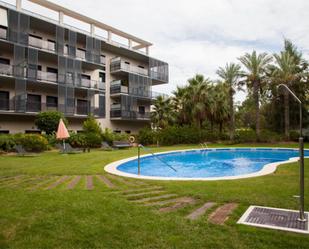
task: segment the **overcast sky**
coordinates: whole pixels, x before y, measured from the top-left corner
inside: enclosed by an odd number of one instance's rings
[[[132,34],[151,42],[154,44],[150,50],[151,55],[168,62],[170,67],[170,85],[158,86],[155,90],[170,92],[178,85],[186,84],[187,79],[197,73],[201,73],[210,78],[216,78],[215,71],[220,66],[224,66],[226,62],[237,62],[237,58],[246,52],[250,52],[254,49],[271,53],[280,51],[284,37],[291,39],[303,52],[307,59],[309,54],[309,0],[303,0],[166,0],[86,0],[51,0],[54,2]],[[243,99],[243,94],[237,94],[237,100]],[[4,0],[10,3],[14,0]]]

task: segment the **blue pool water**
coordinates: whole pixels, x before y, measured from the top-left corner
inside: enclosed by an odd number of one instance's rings
[[[269,163],[276,162],[285,161],[292,157],[298,157],[299,155],[298,150],[284,149],[219,149],[215,150],[200,150],[176,152],[156,155],[159,159],[154,156],[148,156],[141,158],[141,175],[147,176],[193,178],[218,177],[235,176],[253,173],[261,170],[263,166]],[[122,164],[116,168],[119,170],[127,173],[138,174],[137,163],[137,159]],[[177,170],[176,172],[163,163],[162,160]],[[309,150],[305,150],[305,156],[309,156]]]

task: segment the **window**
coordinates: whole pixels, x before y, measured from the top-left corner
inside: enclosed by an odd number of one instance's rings
[[[25,130],[25,133],[28,134],[41,134],[41,131],[39,130]]]
[[[130,65],[130,62],[125,61],[125,64]]]
[[[3,8],[0,8],[0,26],[4,27],[8,27],[8,17],[7,10]]]
[[[0,110],[9,110],[9,92],[4,91],[0,91]]]
[[[54,68],[47,67],[47,72],[49,73],[53,73],[57,74],[58,73],[58,69]]]
[[[41,65],[37,65],[37,69],[38,71],[42,71],[42,66]]]
[[[10,60],[5,58],[0,58],[0,64],[9,65],[10,65]]]
[[[81,78],[87,80],[91,80],[91,79],[90,75],[83,74],[82,73]]]
[[[130,134],[131,134],[131,131],[130,130],[126,130],[125,133]]]
[[[146,67],[139,65],[138,66],[138,67],[144,69]]]
[[[77,99],[77,108],[76,110],[77,114],[84,115],[88,115],[88,108],[89,102],[87,100]]]
[[[37,112],[41,111],[41,97],[40,95],[28,94],[27,97],[27,111],[30,112]]]
[[[9,134],[9,130],[0,130],[0,134]]]
[[[145,114],[145,106],[139,106],[138,109],[139,114]]]
[[[121,133],[121,130],[115,130],[112,132],[117,133]]]
[[[105,83],[105,79],[106,77],[105,73],[101,72],[99,72],[99,78],[100,82],[101,82]]]
[[[58,98],[54,96],[47,96],[46,99],[46,106],[49,107],[53,108],[57,108],[58,104]]]

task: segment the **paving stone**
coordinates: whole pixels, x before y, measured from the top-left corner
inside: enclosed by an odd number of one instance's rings
[[[115,186],[109,179],[102,175],[97,175],[97,178],[102,182],[108,187],[111,188],[115,188]]]
[[[129,194],[125,195],[126,198],[139,197],[139,196],[152,195],[166,193],[166,191],[160,190],[155,190],[157,191],[152,191],[137,193]]]
[[[181,197],[179,198],[175,198],[166,200],[162,200],[155,202],[147,203],[143,205],[145,206],[162,206],[173,203],[189,202],[193,199],[190,197]]]
[[[117,181],[129,186],[135,186],[138,185],[133,182],[128,181],[122,178],[123,177],[118,177],[110,174],[107,176]]]
[[[94,188],[93,181],[93,177],[91,176],[86,176],[86,189],[88,190],[92,190]]]
[[[159,212],[163,212],[162,213],[166,212],[170,212],[175,211],[184,207],[188,205],[192,205],[196,203],[196,200],[192,198],[187,198],[189,199],[184,199],[181,201],[179,201],[170,206],[166,207],[163,207],[159,209]]]
[[[34,190],[39,188],[43,186],[48,184],[56,179],[56,177],[53,177],[49,178],[44,181],[40,182],[34,186],[28,188],[31,190]]]
[[[191,220],[195,220],[197,219],[204,214],[205,214],[206,211],[213,207],[216,203],[214,202],[208,202],[206,203],[202,206],[199,208],[195,210],[186,217],[187,218]]]
[[[216,224],[218,224],[222,225],[227,220],[229,216],[238,205],[239,204],[233,203],[227,203],[222,206],[218,207],[214,212],[210,214],[209,218],[209,222]]]
[[[63,176],[60,178],[58,178],[58,180],[47,187],[46,189],[52,189],[56,187],[67,180],[69,177],[70,176]]]
[[[132,202],[139,203],[147,202],[152,201],[163,199],[165,199],[177,196],[176,194],[165,194],[167,195],[163,195],[151,197],[144,198],[135,200],[131,200]]]
[[[70,189],[75,189],[73,188],[77,185],[81,178],[81,176],[77,176],[69,183],[67,188]]]
[[[124,195],[135,193],[143,192],[147,191],[151,191],[163,189],[163,187],[159,186],[151,186],[153,187],[141,188],[136,188],[123,191],[122,192],[123,196]]]

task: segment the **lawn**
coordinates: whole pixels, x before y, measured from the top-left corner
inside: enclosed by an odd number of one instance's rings
[[[143,185],[129,186],[120,180],[109,177],[103,170],[104,165],[116,160],[136,155],[136,148],[127,150],[107,151],[94,150],[90,153],[71,155],[60,155],[56,152],[47,152],[35,157],[0,156],[0,176],[22,176],[27,179],[17,184],[9,179],[7,184],[1,184],[6,181],[0,179],[0,248],[99,248],[225,248],[309,248],[309,236],[285,232],[245,226],[235,224],[250,204],[276,207],[297,209],[297,203],[293,196],[298,193],[298,163],[280,166],[274,174],[261,177],[230,181],[190,182],[142,181],[148,184],[162,187],[170,193],[174,193],[180,196],[190,196],[200,201],[195,205],[186,207],[170,213],[159,213],[157,207],[146,207],[129,201],[120,193],[126,189],[139,188]],[[184,218],[188,213],[207,201],[212,201],[219,204],[231,202],[240,204],[224,225],[215,225],[207,222],[207,214],[196,221],[190,221]],[[82,180],[71,190],[66,189],[66,185],[62,184],[51,190],[45,188],[53,179],[68,176],[64,183],[68,182],[77,175],[82,176]],[[103,185],[97,178],[93,178],[93,190],[85,189],[85,175],[103,175],[109,178],[118,188],[110,189]],[[200,147],[192,145],[152,148],[155,152]],[[309,191],[306,191],[305,209],[309,211]],[[297,144],[277,144],[273,147],[297,147]],[[309,171],[306,170],[306,185],[304,189],[309,190]],[[46,183],[35,189],[30,187],[42,181]],[[124,179],[131,184],[140,184],[138,180]],[[264,144],[255,145],[238,145],[239,146],[268,146]],[[227,145],[213,144],[213,148]],[[305,161],[307,170],[309,167],[309,159]]]

